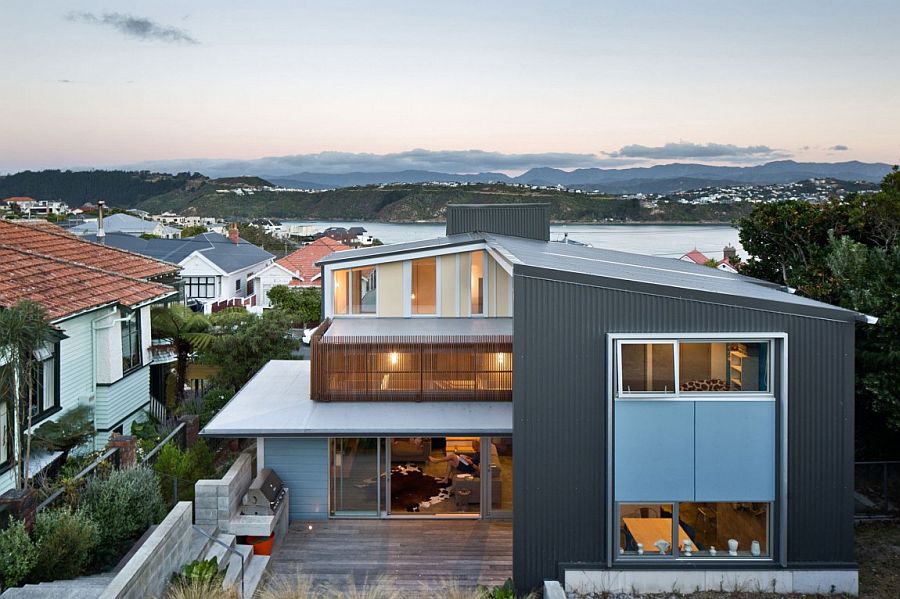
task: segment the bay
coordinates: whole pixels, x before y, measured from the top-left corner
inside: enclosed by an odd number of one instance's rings
[[[721,259],[723,248],[729,244],[737,249],[740,256],[746,258],[738,238],[738,230],[728,225],[662,225],[554,224],[550,228],[552,241],[559,241],[567,234],[570,239],[589,244],[594,247],[642,254],[677,258],[696,248],[710,258]],[[330,227],[341,227],[362,226],[371,235],[386,244],[401,243],[441,237],[445,234],[445,223],[397,223],[330,221],[284,221],[284,225],[308,225],[320,230]]]

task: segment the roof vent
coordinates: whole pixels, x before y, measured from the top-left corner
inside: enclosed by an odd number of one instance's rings
[[[549,221],[550,204],[542,203],[524,203],[520,204],[447,204],[447,222],[446,235],[465,233],[490,233],[546,241],[550,240]]]

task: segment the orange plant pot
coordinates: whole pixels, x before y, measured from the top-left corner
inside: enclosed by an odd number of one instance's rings
[[[247,543],[252,544],[254,555],[261,555],[270,556],[272,553],[275,536],[273,532],[269,537],[263,537],[247,536]]]

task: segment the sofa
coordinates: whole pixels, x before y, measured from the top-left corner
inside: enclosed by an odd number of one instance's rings
[[[457,492],[463,490],[468,490],[470,493],[467,498],[468,504],[475,504],[480,503],[481,499],[480,491],[481,487],[480,476],[461,478],[459,473],[455,473],[452,477],[451,492],[456,496],[458,502],[461,495]],[[491,494],[493,507],[499,507],[502,500],[502,469],[497,448],[494,444],[491,444],[491,458],[490,462],[491,478]]]
[[[431,453],[432,449],[431,438],[425,437],[418,437],[414,438],[393,438],[391,444],[391,462],[405,461],[418,462],[426,462]]]

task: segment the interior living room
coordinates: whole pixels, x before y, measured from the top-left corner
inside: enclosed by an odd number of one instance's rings
[[[513,453],[511,437],[398,437],[374,438],[332,438],[330,445],[330,515],[334,517],[482,517],[510,517],[512,512],[512,479]]]

